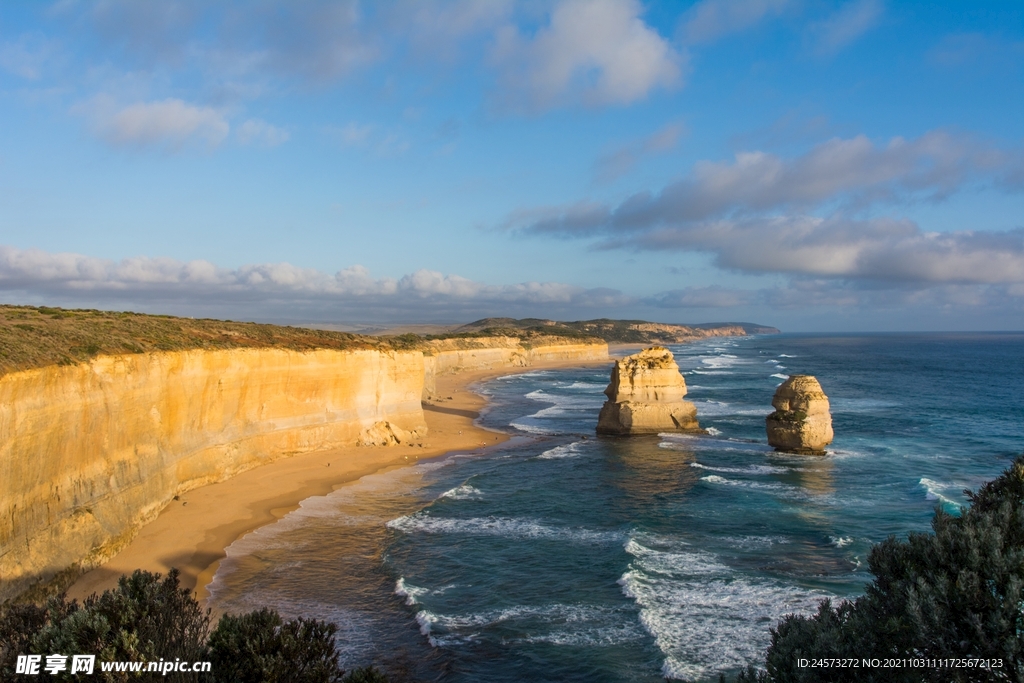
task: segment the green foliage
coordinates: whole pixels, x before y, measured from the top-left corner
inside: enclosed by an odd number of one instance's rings
[[[352,671],[342,679],[342,683],[388,683],[388,678],[374,667],[364,667]]]
[[[335,683],[343,679],[334,645],[334,638],[337,628],[334,624],[301,618],[284,623],[275,611],[265,608],[239,617],[227,615],[222,618],[209,640],[211,662],[216,681],[228,683]]]
[[[49,600],[41,607],[29,605],[9,608],[0,622],[0,672],[5,680],[32,680],[36,677],[19,677],[14,674],[17,654],[96,654],[98,661],[152,661],[181,659],[191,661],[206,660],[206,640],[209,622],[208,612],[201,609],[189,590],[180,588],[177,570],[172,569],[166,577],[138,570],[130,576],[121,576],[117,588],[88,598],[82,603],[67,601],[63,595]],[[198,675],[177,672],[160,678],[167,681],[198,681]],[[96,671],[95,676],[104,681],[125,681],[128,674]],[[74,679],[65,671],[68,680]]]
[[[912,533],[905,541],[891,537],[871,549],[868,566],[875,578],[861,598],[836,604],[823,600],[816,616],[787,616],[774,629],[763,672],[747,671],[737,679],[742,683],[800,683],[813,681],[906,683],[928,681],[1024,681],[1024,455],[999,477],[968,496],[971,505],[956,517],[937,509],[932,523],[933,533]],[[799,658],[851,658],[861,663],[863,658],[928,659],[969,658],[1003,661],[1003,667],[989,670],[970,668],[919,668],[899,669],[869,668],[821,669],[798,667]]]
[[[211,634],[208,610],[203,610],[188,589],[180,588],[178,571],[172,569],[166,577],[139,570],[119,580],[117,587],[79,603],[59,595],[42,605],[8,605],[0,615],[0,682],[52,680],[48,675],[16,675],[17,655],[94,654],[97,660],[92,680],[109,682],[140,681],[242,683],[387,683],[387,678],[373,667],[357,669],[344,678],[335,647],[336,625],[303,617],[286,622],[274,610],[264,609],[238,616],[225,615]],[[211,661],[211,673],[176,672],[130,674],[126,672],[101,672],[99,663],[105,661],[155,662],[160,660]],[[58,675],[56,680],[80,680],[66,671]]]
[[[198,349],[283,348],[304,351],[319,349],[392,349],[387,341],[347,333],[282,326],[120,312],[0,305],[0,374],[52,365],[76,365],[95,356]]]

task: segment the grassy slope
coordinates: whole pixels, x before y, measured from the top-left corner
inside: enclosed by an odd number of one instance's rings
[[[274,347],[298,350],[327,349],[428,349],[427,339],[462,339],[502,335],[510,330],[484,330],[468,334],[455,334],[424,337],[412,334],[387,337],[373,337],[340,332],[263,324],[91,310],[75,310],[41,307],[0,305],[0,374],[53,365],[68,365],[80,363],[94,356],[199,349],[266,348]],[[554,341],[551,335],[559,336],[555,330],[545,329],[541,332],[519,329],[511,332],[526,343],[543,338]],[[571,340],[597,339],[570,331]]]
[[[776,328],[747,323],[714,323],[695,325],[681,325],[652,323],[641,320],[621,320],[603,319],[569,322],[563,322],[541,319],[486,318],[455,329],[455,333],[470,334],[482,332],[500,332],[511,335],[520,334],[524,331],[570,337],[598,337],[608,342],[629,343],[678,343],[707,337],[725,332],[729,334],[748,334],[779,333]]]
[[[366,348],[394,348],[388,340],[343,333],[249,323],[89,310],[72,310],[18,306],[0,306],[0,374],[44,366],[76,364],[96,355],[126,354],[193,349],[216,349],[281,347],[302,350],[321,348],[349,349]]]

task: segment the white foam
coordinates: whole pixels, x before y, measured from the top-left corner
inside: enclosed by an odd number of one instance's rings
[[[511,422],[511,426],[530,433],[545,434],[552,434],[560,432],[557,428],[545,426],[546,421],[575,413],[596,411],[601,405],[603,401],[603,396],[582,395],[573,395],[569,396],[549,393],[541,389],[526,393],[525,397],[535,401],[550,404],[550,406],[524,417]]]
[[[605,383],[585,382],[575,381],[564,388],[570,389],[585,389],[589,390],[594,389],[599,389],[603,390],[608,385]]]
[[[713,427],[708,427],[704,429],[709,435],[713,436],[717,436],[723,433],[719,430]]]
[[[733,486],[737,487],[761,490],[780,491],[794,493],[799,493],[799,490],[791,486],[780,484],[728,479],[717,475],[701,476],[701,480],[709,483]]]
[[[538,459],[554,459],[569,458],[579,456],[581,453],[582,442],[574,442],[569,444],[565,444],[545,451],[538,456]]]
[[[438,534],[456,534],[513,538],[549,539],[583,543],[602,543],[617,542],[623,537],[620,533],[576,527],[561,527],[548,525],[526,519],[490,517],[461,519],[434,517],[423,511],[397,518],[387,522],[386,527],[409,534],[417,533]]]
[[[467,483],[443,492],[439,498],[444,498],[456,500],[477,500],[483,497],[483,492]]]
[[[417,598],[429,592],[428,589],[412,585],[405,581],[404,577],[400,577],[396,583],[395,594],[406,598],[405,604],[411,606],[418,603]]]
[[[696,401],[697,412],[699,416],[703,417],[737,415],[751,415],[762,416],[772,412],[771,408],[765,408],[760,406],[740,405],[731,404],[727,402],[708,399],[703,401]]]
[[[576,647],[602,647],[613,646],[645,639],[646,635],[639,623],[632,623],[627,622],[613,626],[585,630],[557,631],[542,635],[530,636],[516,641],[526,643],[544,643],[554,645]]]
[[[708,368],[718,370],[733,367],[744,362],[735,355],[727,354],[722,354],[717,356],[701,358],[701,363]]]
[[[523,418],[518,420],[510,422],[510,426],[525,432],[535,434],[555,434],[559,433],[559,430],[545,427],[527,421],[528,418]]]
[[[773,449],[767,445],[759,443],[732,439],[725,439],[709,438],[705,436],[667,433],[662,433],[658,436],[664,440],[659,443],[659,447],[673,450],[694,451],[700,450],[720,452],[755,453],[772,453]]]
[[[753,536],[731,537],[727,536],[720,539],[720,540],[740,549],[761,549],[783,544],[790,544],[790,539],[780,536]]]
[[[781,362],[780,361],[773,359],[768,359],[770,360],[766,360],[765,363],[772,364],[778,364]]]
[[[692,467],[712,471],[728,473],[757,475],[778,474],[783,474],[789,472],[789,468],[767,465],[752,465],[744,468],[726,467],[716,467],[694,462],[690,465]]]
[[[399,491],[412,489],[422,485],[423,475],[474,456],[450,456],[442,460],[420,463],[386,472],[367,475],[352,483],[323,496],[313,496],[300,501],[299,506],[275,522],[251,531],[229,545],[213,579],[206,587],[209,594],[208,603],[213,604],[225,588],[229,577],[237,571],[246,558],[270,549],[290,549],[294,545],[290,533],[315,521],[341,526],[378,524],[386,520],[365,514],[352,514],[352,510],[366,511],[366,501],[383,496],[393,496]]]
[[[833,545],[838,548],[842,548],[852,543],[854,539],[851,537],[833,536],[829,536],[830,542]]]
[[[611,645],[643,638],[643,632],[634,620],[632,610],[575,604],[554,603],[546,605],[520,605],[473,614],[440,614],[424,609],[415,615],[422,634],[427,636],[432,646],[439,647],[478,639],[481,630],[510,622],[530,622],[519,629],[536,634],[516,641],[529,643],[542,642],[559,645]],[[547,626],[570,625],[571,629],[558,629],[548,633],[541,633]]]
[[[776,378],[780,379],[785,380],[789,379],[789,375],[778,373],[776,373],[771,375],[772,378]]]
[[[550,375],[551,371],[542,371],[534,371],[505,375],[494,378],[497,380],[506,380],[522,378],[544,377]]]
[[[619,581],[625,595],[635,600],[641,609],[641,621],[665,657],[662,672],[668,678],[689,680],[708,677],[717,672],[738,668],[761,657],[770,640],[768,628],[787,613],[812,613],[825,594],[772,580],[749,577],[734,571],[706,552],[652,550],[630,539],[625,548],[635,558]]]
[[[779,354],[779,357],[786,358],[793,358],[798,357],[795,355],[783,354]]]
[[[937,482],[931,479],[922,477],[919,481],[919,485],[925,489],[927,500],[938,501],[948,512],[958,512],[961,506],[961,504],[943,495],[943,491],[956,487],[958,485]],[[957,487],[962,490],[963,486]]]

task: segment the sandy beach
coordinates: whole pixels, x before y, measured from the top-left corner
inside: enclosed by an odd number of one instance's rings
[[[273,522],[298,507],[301,501],[312,496],[325,495],[366,475],[454,452],[474,449],[506,441],[509,436],[479,428],[473,424],[487,400],[468,389],[475,383],[491,377],[546,368],[604,364],[569,361],[544,363],[520,368],[494,368],[438,377],[435,398],[422,404],[429,432],[420,445],[381,447],[353,447],[313,452],[282,459],[245,472],[224,481],[189,491],[168,505],[155,520],[143,527],[133,541],[105,564],[84,574],[68,589],[68,597],[80,599],[116,586],[117,578],[138,568],[163,574],[174,567],[178,568],[182,586],[194,590],[201,601],[208,597],[205,588],[215,574],[227,546],[245,534]]]

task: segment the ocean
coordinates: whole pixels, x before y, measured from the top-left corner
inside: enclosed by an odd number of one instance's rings
[[[611,366],[525,372],[498,377],[476,387],[491,400],[480,424],[514,435],[509,442],[479,451],[455,454],[365,478],[326,496],[311,498],[281,520],[235,541],[210,587],[212,605],[231,612],[273,606],[285,615],[335,620],[342,659],[347,667],[376,663],[400,680],[465,682],[717,680],[763,658],[771,626],[787,613],[811,613],[823,597],[856,597],[870,579],[866,559],[873,542],[927,529],[938,505],[956,513],[970,490],[997,476],[1024,447],[1024,334],[879,334],[875,335],[779,335],[713,339],[672,347],[707,436],[596,437],[594,430]],[[836,437],[826,457],[779,455],[767,446],[764,425],[774,390],[790,374],[813,374],[830,399]]]

